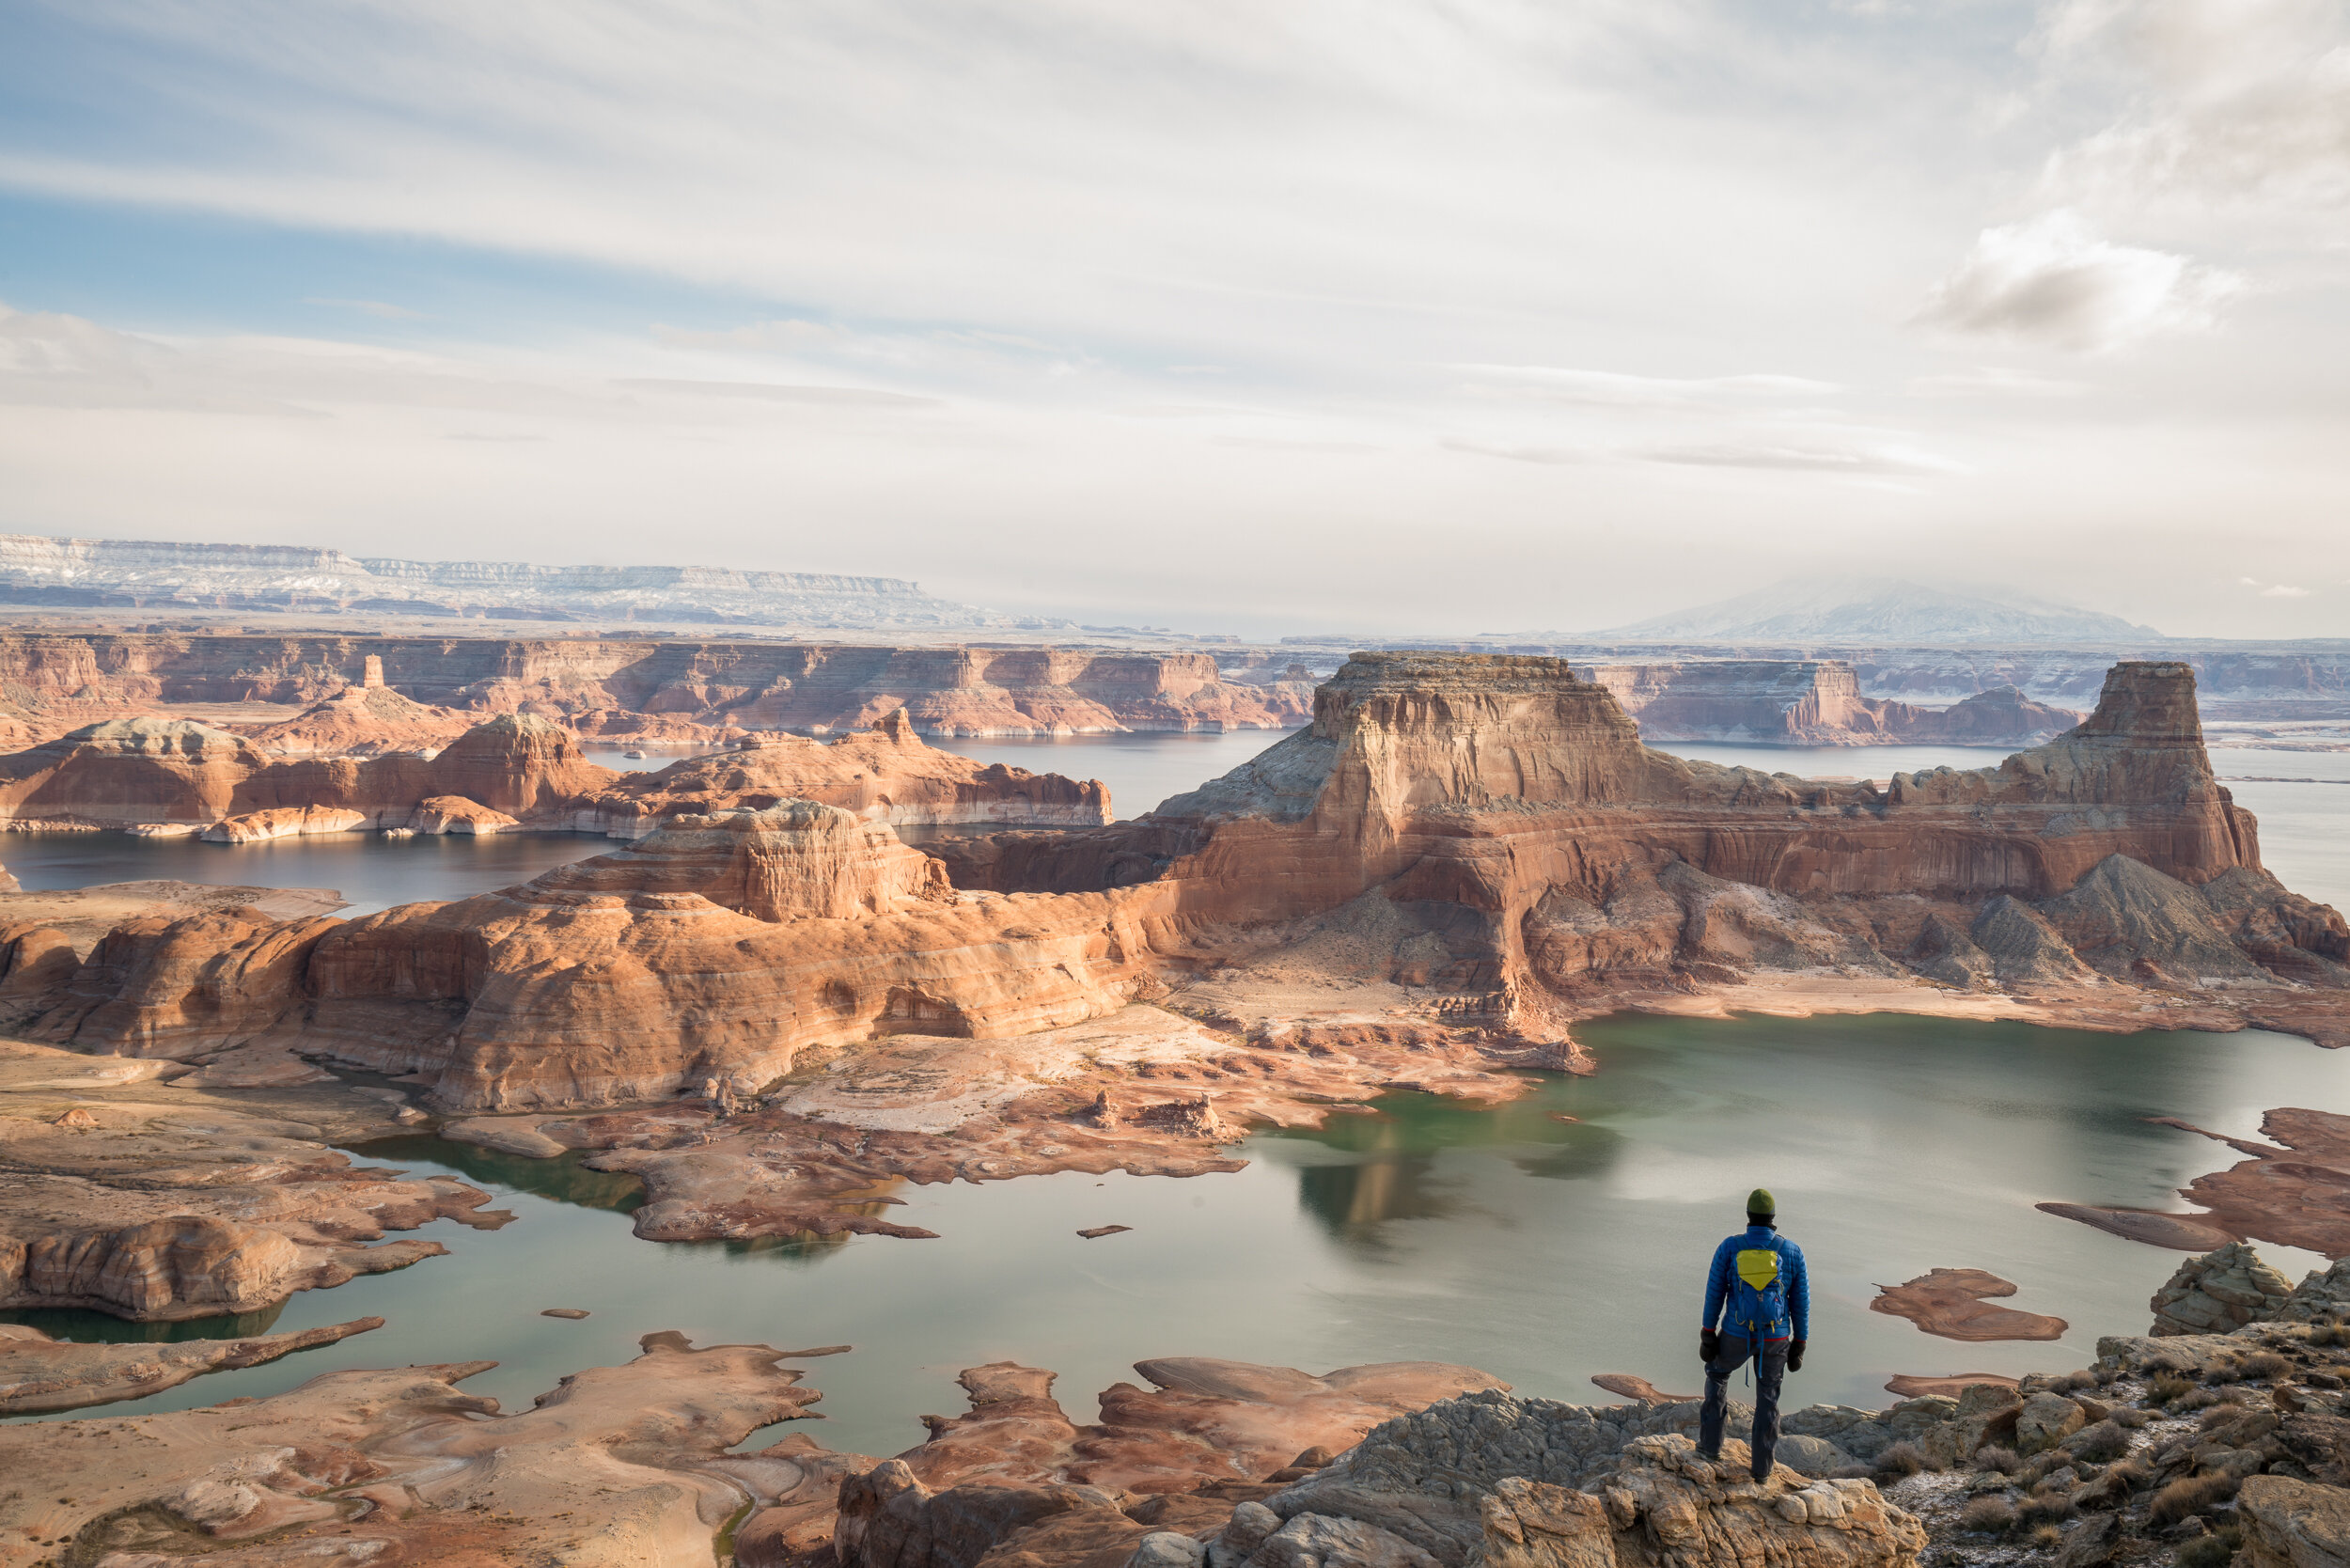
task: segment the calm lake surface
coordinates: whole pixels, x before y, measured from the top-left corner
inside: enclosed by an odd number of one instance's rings
[[[627,1180],[418,1138],[358,1151],[368,1161],[456,1173],[492,1188],[520,1217],[495,1233],[437,1222],[422,1231],[453,1249],[402,1272],[297,1295],[265,1325],[281,1331],[381,1313],[386,1328],[260,1368],[209,1376],[144,1403],[158,1410],[280,1390],[331,1368],[485,1358],[502,1363],[468,1386],[517,1406],[579,1367],[628,1359],[643,1333],[678,1328],[698,1343],[757,1341],[789,1349],[849,1342],[853,1354],[808,1363],[828,1420],[812,1434],[832,1448],[886,1455],[922,1440],[918,1414],[961,1410],[956,1371],[1002,1358],[1056,1369],[1066,1407],[1090,1419],[1094,1396],[1145,1356],[1190,1354],[1325,1370],[1394,1358],[1479,1365],[1530,1393],[1592,1403],[1591,1373],[1631,1371],[1684,1393],[1699,1388],[1693,1341],[1707,1261],[1753,1185],[1771,1185],[1813,1277],[1812,1351],[1789,1397],[1882,1406],[1888,1374],[2072,1369],[2092,1360],[2098,1334],[2143,1330],[2149,1297],[2181,1257],[2035,1212],[2044,1199],[2174,1208],[2174,1187],[2235,1157],[2219,1145],[2143,1121],[2162,1114],[2244,1135],[2275,1105],[2350,1109],[2350,1057],[2268,1033],[2107,1035],[1885,1016],[1794,1021],[1618,1018],[1584,1029],[1603,1066],[1590,1079],[1543,1078],[1533,1096],[1495,1111],[1404,1093],[1313,1133],[1263,1134],[1244,1144],[1245,1171],[1186,1179],[1066,1175],[980,1185],[900,1186],[894,1218],[941,1232],[935,1241],[858,1238],[836,1245],[665,1245],[632,1237]],[[1939,1266],[1984,1267],[2019,1284],[2013,1306],[2069,1318],[2075,1330],[2059,1343],[1958,1345],[1867,1309],[1874,1289]],[[150,1328],[86,1313],[16,1313],[53,1331],[105,1338],[261,1329],[263,1319]],[[2262,1251],[2295,1278],[2323,1260],[2265,1246]],[[1133,1231],[1089,1243],[1074,1231],[1113,1222]],[[589,1309],[584,1323],[538,1316],[556,1306]]]

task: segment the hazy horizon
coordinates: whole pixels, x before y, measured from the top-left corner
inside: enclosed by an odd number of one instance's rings
[[[17,8],[0,59],[0,531],[337,547],[354,555],[621,564],[668,562],[895,576],[996,611],[1211,633],[1440,635],[1618,627],[1810,572],[1999,585],[2191,636],[2350,635],[2350,469],[2342,334],[2350,259],[2350,15],[2324,0],[2067,0],[1940,7],[1863,0],[1759,9],[1718,3],[1198,6],[1146,13],[1078,0],[738,11],[598,0],[482,10],[432,0],[321,9],[253,0],[164,8],[93,0]]]

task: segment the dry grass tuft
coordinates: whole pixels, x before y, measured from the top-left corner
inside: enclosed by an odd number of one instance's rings
[[[2293,1366],[2286,1358],[2277,1353],[2264,1351],[2246,1359],[2238,1374],[2247,1380],[2264,1382],[2289,1375]]]
[[[2156,1493],[2150,1509],[2149,1521],[2159,1528],[2202,1513],[2234,1497],[2239,1484],[2238,1478],[2221,1474],[2183,1479],[2170,1482]]]
[[[1972,1498],[1960,1513],[1960,1529],[1978,1533],[2003,1534],[2014,1525],[2016,1518],[2015,1510],[2005,1498],[1995,1495],[1986,1495]]]
[[[2159,1405],[2168,1405],[2188,1394],[2196,1386],[2173,1369],[2156,1372],[2150,1383],[2147,1398],[2148,1403]]]
[[[1973,1462],[1977,1469],[2015,1475],[2024,1466],[2024,1459],[2013,1448],[2002,1445],[1986,1445],[1976,1451]]]
[[[1873,1464],[1878,1474],[1905,1477],[1918,1474],[1931,1467],[1926,1455],[1913,1443],[1904,1441],[1895,1443],[1881,1452]]]
[[[2109,1419],[2087,1427],[2066,1441],[2064,1448],[2080,1459],[2100,1463],[2111,1462],[2127,1454],[2131,1439],[2120,1425]]]

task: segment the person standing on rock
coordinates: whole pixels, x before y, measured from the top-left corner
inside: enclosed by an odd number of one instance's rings
[[[1700,1344],[1707,1377],[1697,1451],[1708,1461],[1717,1460],[1725,1433],[1729,1378],[1751,1357],[1755,1368],[1756,1403],[1750,1446],[1752,1478],[1759,1482],[1771,1475],[1779,1430],[1778,1406],[1784,1372],[1801,1369],[1808,1335],[1808,1281],[1803,1255],[1797,1245],[1776,1232],[1776,1200],[1767,1189],[1757,1188],[1747,1198],[1746,1231],[1722,1240],[1713,1258],[1705,1296]]]

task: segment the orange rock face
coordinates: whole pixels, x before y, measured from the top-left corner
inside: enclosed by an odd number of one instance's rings
[[[728,752],[682,760],[655,773],[625,775],[576,804],[572,825],[616,838],[636,838],[666,818],[740,808],[763,808],[792,798],[822,802],[893,826],[996,823],[1011,825],[1088,826],[1108,823],[1112,805],[1105,786],[973,760],[923,744],[902,710],[893,710],[867,729],[824,743],[784,734],[766,735]]]
[[[268,754],[283,756],[313,755],[372,756],[400,751],[435,750],[451,743],[479,719],[479,715],[415,702],[383,684],[380,659],[368,657],[372,676],[316,704],[295,717],[268,725],[247,727],[243,732]]]
[[[418,803],[434,796],[460,796],[516,817],[548,813],[608,785],[618,775],[585,760],[572,733],[540,718],[509,715],[473,726],[433,758],[406,752],[372,757],[272,758],[250,740],[192,722],[135,719],[106,722],[0,760],[0,813],[21,819],[60,818],[110,825],[164,823],[214,823],[268,813],[356,812],[367,825],[403,825]],[[272,815],[260,824],[298,820]]]

